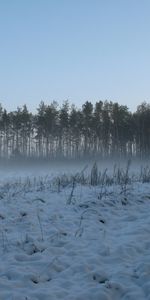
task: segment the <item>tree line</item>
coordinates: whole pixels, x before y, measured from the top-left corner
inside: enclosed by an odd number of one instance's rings
[[[36,113],[34,114],[29,111],[25,104],[22,108],[18,107],[16,111],[8,112],[0,104],[0,158],[12,158],[17,157],[54,159],[57,158],[68,158],[97,157],[106,158],[116,156],[122,158],[135,156],[133,157],[147,158],[150,153],[150,104],[144,102],[138,106],[136,112],[132,113],[127,106],[109,101],[97,101],[94,106],[89,100],[83,104],[81,110],[74,105],[70,105],[66,100],[60,107],[57,102],[53,102],[47,105],[43,102],[40,103]]]

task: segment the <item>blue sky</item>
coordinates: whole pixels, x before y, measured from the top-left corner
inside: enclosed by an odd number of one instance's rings
[[[61,104],[64,100],[68,99],[79,107],[87,100],[93,103],[99,100],[112,100],[128,106],[131,110],[135,110],[138,104],[144,101],[150,102],[150,17],[150,0],[12,0],[0,0],[0,103],[9,110],[15,110],[17,106],[22,106],[25,102],[31,111],[35,111],[42,99],[46,103],[56,100]]]

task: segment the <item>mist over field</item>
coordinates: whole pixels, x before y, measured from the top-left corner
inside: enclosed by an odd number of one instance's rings
[[[118,158],[110,159],[94,159],[90,158],[70,160],[66,159],[46,160],[41,160],[39,159],[37,160],[32,159],[28,160],[19,158],[14,160],[0,160],[0,181],[4,179],[10,178],[28,177],[26,176],[36,177],[45,176],[47,175],[52,177],[59,176],[64,175],[62,174],[74,175],[83,171],[84,171],[84,174],[90,174],[94,163],[98,164],[97,165],[98,171],[103,173],[107,169],[107,173],[112,175],[114,171],[114,168],[118,168],[124,170],[126,170],[128,162],[130,163],[129,170],[130,174],[136,174],[141,172],[141,168],[150,167],[150,161],[147,159],[143,160],[139,159],[116,159]]]

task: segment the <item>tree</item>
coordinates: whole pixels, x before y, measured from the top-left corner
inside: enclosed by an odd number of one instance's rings
[[[58,152],[60,156],[66,157],[68,156],[69,138],[69,106],[69,102],[67,101],[65,101],[60,109],[59,114],[59,150]]]
[[[84,141],[84,155],[89,155],[90,153],[90,149],[92,145],[93,131],[92,132],[93,122],[93,106],[91,102],[86,101],[84,105],[82,106],[83,122],[83,126],[82,130]]]

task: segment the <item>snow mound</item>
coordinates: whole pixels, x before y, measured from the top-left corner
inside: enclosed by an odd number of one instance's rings
[[[83,186],[78,184],[72,194],[72,187],[68,186],[58,190],[50,185],[43,189],[35,184],[26,189],[26,185],[21,182],[16,185],[10,183],[6,186],[1,185],[0,192],[1,196],[0,218],[0,300],[47,300],[51,299],[80,300],[131,300],[150,299],[150,212],[150,188],[149,184],[133,183],[125,194],[120,193],[120,188],[116,186],[107,187],[104,194],[99,197],[101,191],[100,187]]]

